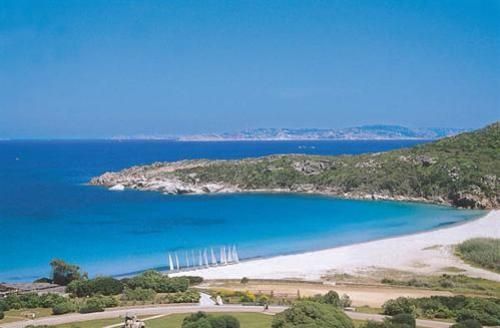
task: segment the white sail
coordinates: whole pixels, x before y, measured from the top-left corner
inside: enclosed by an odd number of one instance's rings
[[[189,253],[186,251],[185,254],[185,259],[186,267],[190,267]]]
[[[237,251],[236,245],[234,245],[233,248],[233,260],[238,263],[239,261],[239,257]]]
[[[211,253],[211,263],[212,265],[216,265],[217,263],[217,261],[213,248],[210,249]]]
[[[199,266],[202,267],[203,265],[203,261],[202,254],[201,250],[199,250]]]
[[[175,253],[176,269],[179,270],[180,270],[180,266],[179,259],[177,253]]]
[[[169,252],[168,256],[169,264],[169,270],[172,271],[174,270],[174,266],[171,254]]]
[[[196,261],[195,252],[193,249],[191,252],[192,266],[195,267],[196,265]]]
[[[207,251],[205,248],[203,253],[204,259],[204,263],[207,268],[209,265]]]
[[[224,257],[223,259],[223,263],[226,264],[228,263],[227,258],[226,252],[226,248],[227,247],[223,246],[223,253]]]
[[[227,259],[228,263],[234,262],[233,261],[232,249],[231,246],[228,246],[227,257]]]

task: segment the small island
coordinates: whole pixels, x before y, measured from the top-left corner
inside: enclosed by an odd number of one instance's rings
[[[244,192],[279,192],[323,194],[356,199],[381,199],[407,201],[416,201],[450,205],[461,208],[480,209],[491,209],[498,208],[500,203],[499,180],[500,174],[500,122],[496,122],[482,129],[461,134],[411,148],[379,153],[350,156],[279,155],[239,160],[190,160],[175,162],[161,162],[148,165],[132,167],[119,172],[108,172],[91,180],[90,185],[105,186],[114,190],[133,189],[174,194],[229,193]]]

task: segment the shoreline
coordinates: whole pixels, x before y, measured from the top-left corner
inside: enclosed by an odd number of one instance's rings
[[[394,270],[424,275],[451,273],[446,268],[455,268],[460,269],[462,274],[474,277],[500,281],[500,274],[472,266],[453,255],[453,245],[470,238],[481,237],[500,238],[500,210],[491,210],[483,216],[472,220],[430,230],[401,236],[385,238],[354,244],[296,254],[275,256],[267,258],[253,259],[234,264],[173,273],[172,276],[189,275],[201,276],[206,279],[240,279],[244,277],[258,279],[282,279],[321,280],[337,274],[366,275],[373,271],[386,270]]]

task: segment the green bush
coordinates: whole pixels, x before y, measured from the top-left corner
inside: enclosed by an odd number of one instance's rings
[[[205,313],[200,311],[201,312],[194,313],[184,318],[182,325],[182,328],[239,328],[240,326],[239,320],[230,315],[209,315]]]
[[[189,286],[189,279],[185,277],[176,277],[170,278],[154,270],[150,270],[143,273],[127,280],[121,281],[126,284],[126,286],[132,289],[138,288],[151,289],[159,293],[163,293],[182,292],[187,290]]]
[[[139,287],[135,289],[125,288],[124,293],[124,297],[126,300],[137,301],[151,301],[155,299],[156,293],[153,289],[146,289]]]
[[[482,324],[491,326],[500,325],[500,300],[496,299],[488,299],[472,297],[458,296],[433,296],[429,298],[419,298],[415,299],[402,297],[395,300],[389,300],[383,306],[384,314],[393,315],[404,313],[416,315],[427,318],[457,319],[457,321],[476,320]]]
[[[25,294],[13,294],[7,295],[4,299],[0,300],[0,310],[6,311],[7,310],[12,309],[35,308],[39,307],[46,308],[51,308],[56,304],[62,302],[66,300],[66,298],[58,294],[51,293],[39,295],[35,293],[27,293]]]
[[[497,271],[500,271],[500,239],[488,238],[473,238],[465,241],[458,245],[457,248],[458,255],[466,261],[470,262],[484,268]]]
[[[189,290],[184,292],[170,293],[167,294],[162,296],[160,300],[163,303],[198,303],[200,296],[199,292],[193,290]]]
[[[84,297],[92,295],[92,291],[91,284],[89,280],[73,280],[67,285],[66,290],[66,291],[74,296],[79,297]]]
[[[4,319],[5,316],[3,311],[0,311],[0,320]]]
[[[324,304],[310,301],[302,301],[296,303],[288,309],[276,315],[272,323],[272,328],[304,327],[313,328],[353,328],[354,326],[351,319],[345,315],[342,311],[328,304]]]
[[[82,313],[101,312],[106,308],[119,306],[119,302],[113,297],[109,296],[105,296],[99,295],[100,296],[96,296],[88,298],[78,312]]]
[[[66,301],[55,304],[52,308],[52,313],[55,315],[59,315],[68,313],[75,312],[76,308],[76,307],[73,303],[68,300],[66,300]]]
[[[66,291],[78,297],[85,297],[99,294],[107,296],[112,295],[117,295],[123,292],[123,283],[120,281],[111,277],[96,277],[98,278],[87,280],[88,279],[80,280],[75,280],[69,283],[67,287]]]
[[[201,284],[203,282],[203,278],[199,276],[183,276],[180,278],[184,278],[188,280],[190,286]]]
[[[395,315],[403,313],[411,314],[415,314],[416,310],[416,305],[415,305],[413,300],[405,297],[399,297],[399,298],[392,300],[387,301],[383,306],[384,314],[389,315]]]
[[[406,313],[403,313],[395,315],[393,317],[388,319],[389,323],[393,325],[398,327],[411,328],[415,328],[416,326],[416,321],[414,316],[410,314]]]
[[[451,328],[482,328],[482,327],[481,323],[476,320],[472,319],[468,319],[457,323],[451,326]]]
[[[234,317],[230,315],[219,315],[217,316],[209,316],[209,322],[212,328],[240,328],[240,324],[238,320]]]

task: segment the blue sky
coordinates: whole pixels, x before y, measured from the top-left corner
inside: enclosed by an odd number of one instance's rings
[[[117,135],[154,134],[179,134],[235,130],[258,127],[343,127],[374,123],[397,124],[415,127],[478,127],[500,118],[500,1],[346,1],[86,1],[0,0],[0,138],[21,138],[103,137]]]

